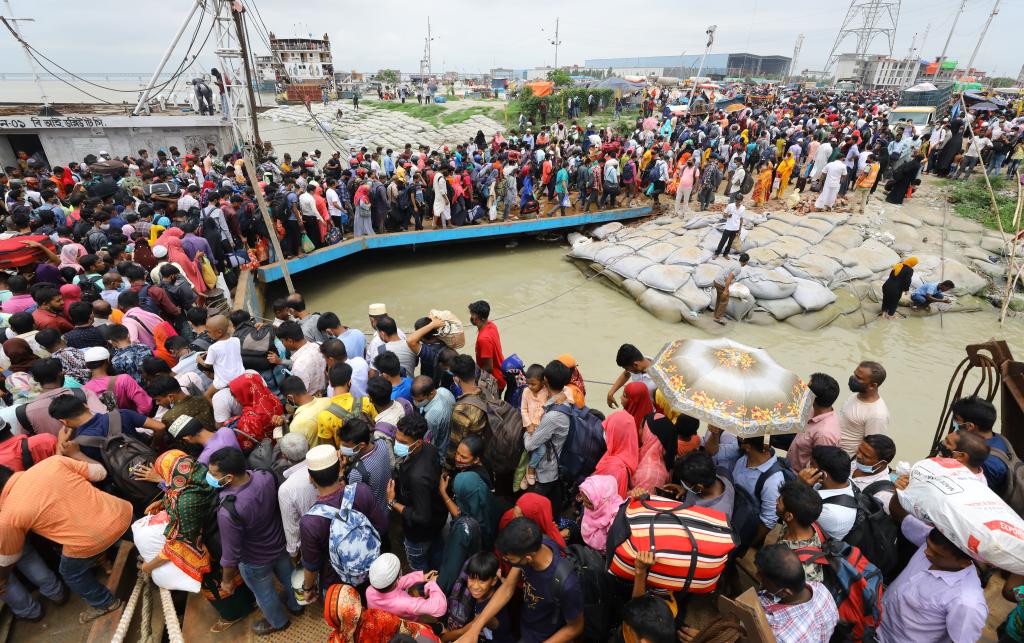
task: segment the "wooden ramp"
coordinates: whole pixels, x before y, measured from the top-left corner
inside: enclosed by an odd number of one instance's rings
[[[324,620],[322,601],[306,606],[304,613],[300,617],[291,616],[291,625],[284,630],[268,636],[257,636],[252,630],[252,624],[263,617],[258,609],[241,621],[221,633],[211,633],[210,629],[218,619],[217,613],[208,601],[199,594],[190,594],[181,624],[183,637],[186,642],[199,641],[210,641],[218,643],[283,643],[326,641],[331,631]]]

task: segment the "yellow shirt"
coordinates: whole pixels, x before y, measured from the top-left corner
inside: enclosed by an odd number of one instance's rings
[[[318,415],[329,407],[332,402],[329,398],[318,397],[297,408],[288,429],[290,433],[298,433],[304,436],[309,444],[310,448],[322,444],[334,444],[334,439],[324,440],[319,439]]]
[[[317,414],[317,425],[318,443],[339,446],[340,442],[337,437],[337,431],[344,425],[344,420],[328,410],[323,410]],[[352,394],[347,392],[330,398],[329,402],[337,405],[351,414],[354,402]],[[362,397],[362,412],[372,420],[376,420],[377,412],[368,397]]]

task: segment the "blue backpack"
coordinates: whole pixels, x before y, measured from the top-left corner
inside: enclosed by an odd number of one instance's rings
[[[600,413],[587,407],[581,408],[568,404],[555,404],[550,409],[565,414],[569,419],[569,430],[564,444],[558,458],[559,468],[559,478],[572,489],[593,473],[597,463],[606,451],[606,447],[602,423],[604,418]]]
[[[357,483],[346,485],[340,508],[335,508],[321,503],[315,504],[308,510],[306,515],[320,516],[331,521],[328,547],[331,564],[343,583],[358,586],[366,581],[371,564],[380,556],[381,539],[376,529],[365,515],[353,508]]]

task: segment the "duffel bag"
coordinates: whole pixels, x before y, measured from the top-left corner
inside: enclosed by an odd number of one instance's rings
[[[622,505],[609,531],[607,544],[611,553],[609,571],[623,580],[630,581],[634,578],[634,566],[637,552],[641,550],[655,551],[655,561],[648,574],[647,587],[674,592],[707,593],[714,591],[730,553],[735,547],[728,521],[723,512],[708,508],[695,506],[684,508],[679,501],[661,497],[651,497],[646,499],[635,499]]]
[[[157,183],[147,184],[143,186],[143,192],[145,196],[176,196],[180,195],[180,187],[177,183],[171,182],[166,182],[164,183]]]
[[[16,268],[45,261],[48,259],[42,249],[26,245],[25,241],[34,241],[51,250],[55,250],[54,242],[47,236],[43,235],[22,235],[0,240],[0,269]]]

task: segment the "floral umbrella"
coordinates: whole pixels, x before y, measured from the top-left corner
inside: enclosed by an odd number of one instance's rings
[[[780,366],[766,351],[721,338],[709,340],[679,340],[666,344],[648,371],[664,397],[675,410],[741,437],[802,431],[811,413],[813,395],[800,377]]]

